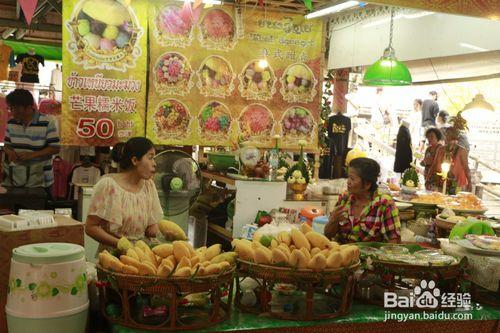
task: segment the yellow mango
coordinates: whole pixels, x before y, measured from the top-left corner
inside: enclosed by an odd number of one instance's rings
[[[339,251],[335,251],[330,253],[327,259],[327,267],[333,269],[338,268],[342,266],[342,257]]]
[[[125,265],[133,266],[137,268],[139,268],[140,261],[135,259],[136,258],[131,257],[127,255],[121,255],[120,257],[120,261]]]
[[[139,265],[138,270],[140,275],[146,276],[149,275],[157,275],[157,270],[153,267],[151,263],[147,262],[142,263],[142,261]]]
[[[234,242],[235,250],[235,251],[238,255],[240,259],[248,261],[253,261],[253,257],[254,255],[252,246],[252,242],[246,242],[240,241],[238,242]]]
[[[312,257],[309,251],[305,248],[301,248],[300,251],[304,254],[306,259],[307,259],[308,262]]]
[[[160,265],[158,269],[157,273],[159,277],[166,278],[170,275],[173,270],[172,266],[161,264]]]
[[[322,251],[320,248],[316,247],[312,248],[310,252],[311,256],[313,256]]]
[[[254,262],[260,264],[265,264],[267,265],[271,263],[272,255],[272,251],[264,247],[259,247],[254,250]]]
[[[291,255],[289,261],[290,266],[295,267],[300,269],[304,269],[307,268],[308,262],[308,260],[302,251],[296,249],[294,250],[293,250]]]
[[[182,257],[177,266],[177,269],[184,268],[182,267],[187,267],[191,268],[191,260],[186,257]]]
[[[128,265],[124,265],[122,269],[122,273],[124,274],[137,275],[139,274],[139,269],[133,266]]]
[[[287,256],[288,258],[291,254],[291,251],[289,247],[285,243],[281,243],[278,247],[278,249],[281,249]]]
[[[310,225],[306,223],[302,223],[300,227],[300,231],[304,234],[306,234],[313,231],[311,226]]]
[[[138,261],[140,261],[140,259],[137,253],[134,248],[129,248],[126,253],[126,255],[135,259]]]
[[[211,264],[206,267],[205,266],[205,271],[207,275],[211,275],[220,273],[221,269],[221,268],[219,264]]]
[[[173,274],[173,276],[178,277],[187,277],[191,276],[191,267],[184,267],[180,268],[177,268]]]
[[[326,266],[327,264],[327,260],[323,254],[321,253],[319,253],[312,257],[312,258],[309,262],[307,267],[310,269],[311,269],[316,272],[322,271]]]
[[[174,222],[166,220],[161,220],[158,224],[160,231],[164,236],[166,239],[171,241],[178,240],[187,240],[186,234],[182,228]]]
[[[306,237],[309,242],[310,242],[311,246],[316,247],[322,250],[327,248],[330,246],[330,242],[328,238],[321,234],[313,231],[306,233]]]
[[[292,241],[291,237],[289,233],[285,231],[281,231],[278,235],[277,238],[280,243],[283,243],[287,245],[288,246],[290,245]]]
[[[207,248],[204,258],[205,258],[205,260],[210,260],[215,257],[221,253],[221,244],[215,244]]]
[[[127,253],[128,249],[132,248],[133,246],[131,242],[125,237],[121,237],[118,242],[117,245],[117,249],[122,253]]]
[[[148,245],[143,241],[141,240],[139,240],[135,242],[135,247],[138,248],[142,249],[145,253],[146,251],[146,249],[150,249]]]
[[[174,241],[173,244],[173,253],[176,260],[178,263],[184,257],[190,258],[191,254],[189,249],[184,241]]]
[[[272,256],[271,263],[274,264],[288,264],[289,260],[289,256],[280,248],[282,247],[277,247],[272,250]]]
[[[210,260],[211,263],[214,263],[227,262],[232,265],[236,263],[236,259],[238,256],[239,255],[235,252],[224,252],[226,253],[222,253],[215,257]]]
[[[161,244],[156,246],[152,249],[152,250],[155,254],[163,258],[165,258],[173,254],[173,245],[171,244]]]
[[[291,238],[296,248],[300,249],[301,248],[306,248],[309,252],[311,248],[311,247],[309,242],[305,235],[296,229],[292,229],[291,234]]]

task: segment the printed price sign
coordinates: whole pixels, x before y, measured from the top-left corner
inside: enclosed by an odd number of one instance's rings
[[[67,145],[94,146],[114,145],[118,142],[127,140],[131,137],[144,135],[145,125],[145,113],[147,45],[147,18],[148,2],[144,0],[124,1],[69,0],[63,2],[63,81],[63,114],[61,128],[62,143]]]

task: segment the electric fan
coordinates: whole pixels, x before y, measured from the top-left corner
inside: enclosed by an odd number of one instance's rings
[[[184,152],[179,150],[167,150],[155,155],[156,169],[154,180],[159,196],[161,205],[165,216],[174,216],[186,212],[194,204],[201,192],[201,172],[198,164],[191,156]]]

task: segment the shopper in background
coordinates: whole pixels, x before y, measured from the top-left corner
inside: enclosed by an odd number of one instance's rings
[[[325,236],[329,238],[334,238],[340,242],[344,243],[351,242],[368,242],[372,241],[398,243],[400,242],[400,225],[399,212],[395,205],[393,198],[389,195],[379,190],[377,182],[380,172],[380,165],[373,159],[360,157],[354,159],[349,163],[348,170],[348,191],[340,196],[335,208],[329,218],[329,221],[325,227],[324,232]]]
[[[118,240],[123,236],[132,240],[146,237],[154,238],[159,231],[157,223],[162,219],[163,213],[156,188],[152,178],[155,172],[156,164],[154,160],[155,150],[151,141],[142,137],[136,137],[128,140],[120,153],[120,172],[103,176],[94,187],[86,224],[86,234],[98,241],[103,246],[116,247]]]
[[[415,151],[419,150],[420,145],[423,140],[421,140],[422,136],[421,132],[422,126],[421,127],[422,107],[423,103],[421,99],[415,99],[413,105],[413,111],[409,115],[407,119],[406,119],[409,124],[409,129],[412,141],[412,145]]]
[[[51,187],[54,181],[52,166],[52,156],[58,153],[60,141],[56,122],[52,117],[41,114],[35,109],[35,102],[33,96],[28,90],[16,89],[6,96],[6,101],[13,118],[8,121],[4,149],[6,158],[2,161],[4,174],[3,185],[13,187],[24,187],[28,188],[41,187],[45,189],[50,199],[51,196]]]
[[[445,146],[439,147],[436,153],[436,156],[430,168],[428,176],[431,177],[441,172],[441,166],[444,161],[451,163],[449,174],[450,181],[456,182],[457,188],[457,193],[461,190],[471,191],[472,188],[470,171],[468,163],[468,151],[458,144],[460,135],[459,131],[453,127],[448,127],[445,131]]]
[[[449,113],[447,111],[443,110],[441,110],[438,114],[436,118],[436,126],[438,129],[442,129],[448,126]]]
[[[436,126],[436,118],[439,112],[439,106],[437,102],[438,96],[437,91],[430,91],[429,93],[430,99],[425,100],[422,105],[422,127],[427,128],[431,126]]]
[[[426,131],[425,136],[428,142],[428,146],[425,151],[424,158],[421,162],[421,164],[424,168],[425,188],[430,191],[439,187],[439,176],[435,172],[430,176],[430,170],[433,163],[436,157],[436,152],[443,146],[440,142],[443,138],[443,134],[439,129],[435,128],[430,128]]]

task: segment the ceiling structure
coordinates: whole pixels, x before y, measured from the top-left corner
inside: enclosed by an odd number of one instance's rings
[[[0,39],[8,39],[43,44],[62,45],[62,0],[39,0],[31,25],[27,25],[17,0],[0,0]],[[439,1],[431,0],[370,0],[367,2],[385,5],[424,9],[440,12],[484,17],[494,19],[500,19],[500,0],[443,0]],[[263,0],[266,9],[306,14],[307,10],[302,0]],[[342,0],[312,0],[313,8],[317,10],[344,1]],[[258,8],[261,1],[257,0],[222,0],[228,3],[235,3]],[[349,11],[356,11],[356,8]]]
[[[23,14],[19,4],[16,0],[0,0],[0,39],[5,39],[22,41],[42,44],[61,45],[62,35],[62,0],[39,0],[30,26],[27,25]]]

